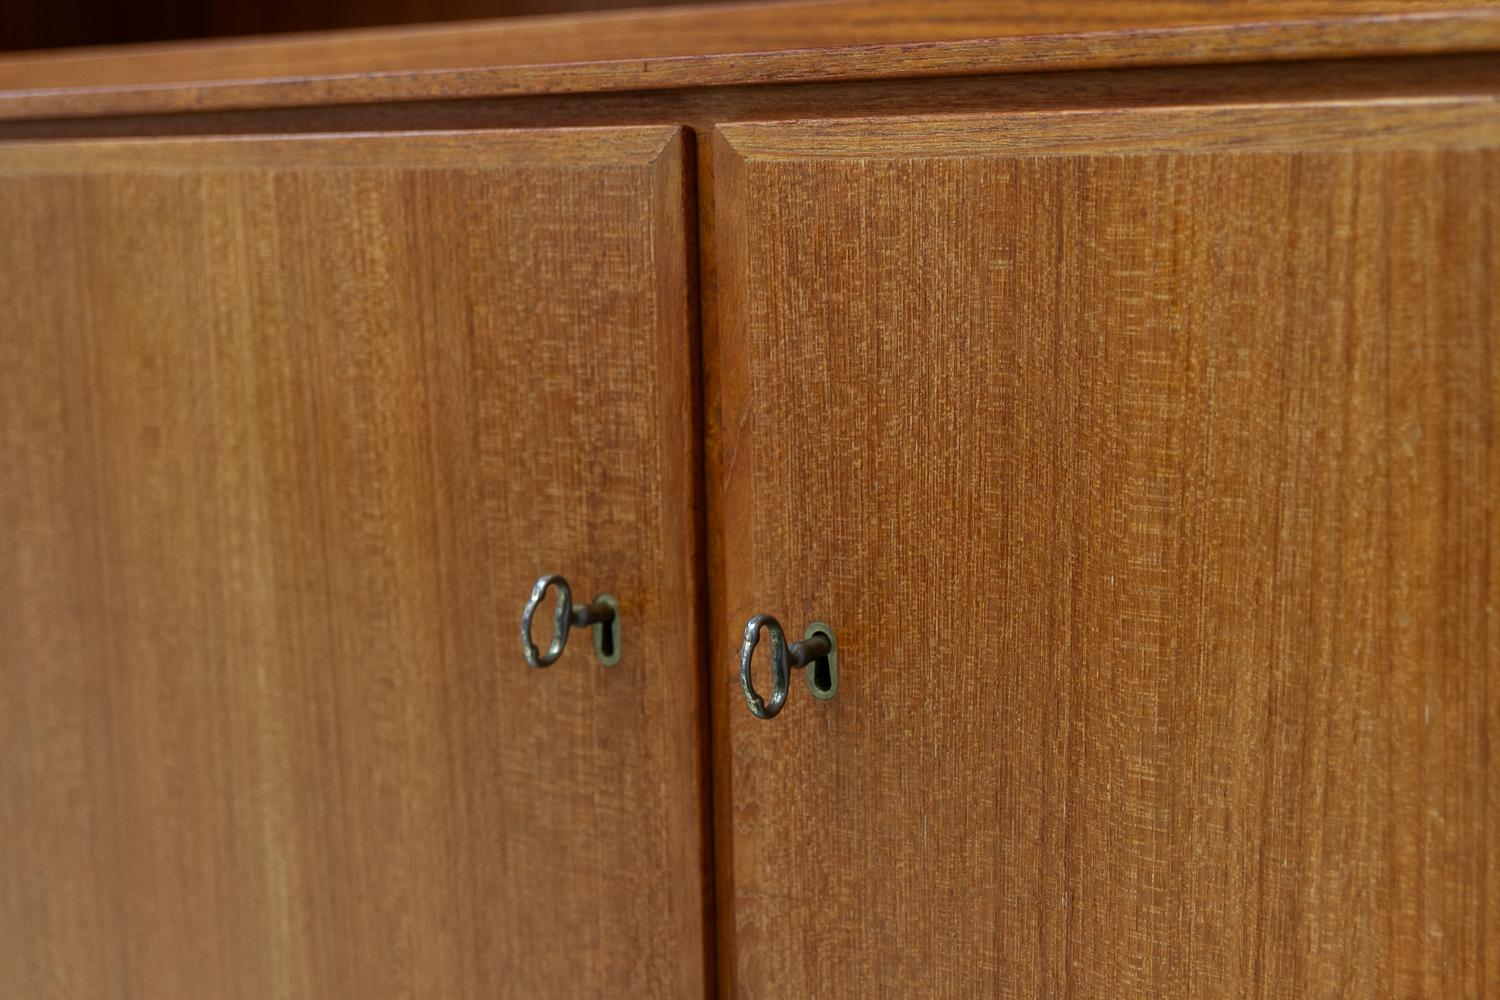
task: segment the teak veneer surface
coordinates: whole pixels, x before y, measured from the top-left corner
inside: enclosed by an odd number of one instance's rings
[[[641,129],[23,144],[0,147],[0,755],[0,996],[12,998],[704,996],[708,966],[694,343],[688,161],[681,129]],[[623,659],[601,667],[583,630],[550,670],[526,667],[516,625],[533,580],[544,571],[565,572],[581,601],[607,589],[623,606]]]
[[[1299,0],[1135,0],[1125,3],[1062,4],[1035,0],[957,0],[939,5],[900,0],[799,0],[618,14],[601,14],[185,44],[166,44],[0,57],[0,118],[35,118],[567,93],[1070,69],[1479,51],[1500,47],[1500,6],[1492,3]]]
[[[763,86],[746,85],[608,94],[557,95],[111,117],[0,121],[0,141],[25,139],[477,129],[579,127],[656,124],[691,128],[697,149],[700,193],[712,190],[712,132],[717,125],[737,122],[802,120],[812,115],[852,118],[1013,111],[1103,109],[1379,99],[1431,99],[1495,92],[1500,86],[1500,53],[1058,72],[912,80],[881,80]],[[699,198],[700,223],[708,224],[712,198]],[[712,244],[704,246],[703,266],[712,268]]]
[[[1500,993],[1500,618],[1500,466],[1495,423],[1500,410],[1500,100],[1486,97],[1342,104],[759,123],[723,126],[715,142],[717,338],[710,345],[710,517],[721,989],[732,996],[1479,998]],[[793,634],[821,619],[839,635],[842,686],[834,701],[814,701],[795,674],[788,706],[770,723],[751,718],[738,688],[734,656],[747,617],[774,612]]]

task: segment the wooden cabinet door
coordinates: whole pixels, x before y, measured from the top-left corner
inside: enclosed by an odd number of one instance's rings
[[[713,359],[715,627],[718,856],[725,979],[740,997],[1475,997],[1500,992],[1500,452],[1500,104],[1490,97],[1435,102],[1174,109],[722,126],[714,147],[720,319]],[[837,697],[816,702],[795,675],[786,708],[771,722],[750,717],[733,674],[741,629],[757,611],[779,616],[793,638],[813,619],[834,627],[841,659]]]
[[[26,144],[0,146],[0,996],[14,998],[694,996],[705,991],[705,919],[692,349],[694,328],[682,135],[673,128]],[[582,631],[550,670],[526,667],[516,625],[534,579],[563,572],[580,598],[612,592],[622,605],[621,662],[601,667]]]

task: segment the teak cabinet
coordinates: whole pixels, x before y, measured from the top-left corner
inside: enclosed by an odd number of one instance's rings
[[[1052,14],[959,0],[939,16],[894,0],[874,0],[105,52],[0,57],[0,848],[0,997],[1484,997],[1500,992],[1500,453],[1500,10],[1491,6],[1144,4]],[[739,675],[747,620],[773,614],[792,643],[814,622],[836,635],[837,691],[817,699],[796,669],[775,718],[753,717]],[[543,575],[566,576],[575,603],[618,601],[618,662],[602,662],[581,624],[551,667],[530,669],[516,625]],[[750,661],[756,690],[769,692],[768,627]],[[540,646],[551,631],[551,591],[530,624]]]

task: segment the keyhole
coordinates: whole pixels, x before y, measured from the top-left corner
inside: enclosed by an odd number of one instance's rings
[[[827,694],[832,688],[832,676],[826,656],[817,658],[812,665],[812,682],[815,693]]]
[[[597,659],[602,665],[611,666],[619,662],[621,652],[620,643],[621,616],[617,600],[611,594],[600,594],[595,599],[595,603],[604,603],[614,608],[615,613],[609,622],[592,626],[593,642]]]
[[[810,662],[806,669],[806,679],[808,687],[815,697],[825,700],[835,697],[839,683],[837,641],[832,629],[824,623],[816,622],[806,628],[805,638],[821,637],[827,640],[829,647],[829,653]]]

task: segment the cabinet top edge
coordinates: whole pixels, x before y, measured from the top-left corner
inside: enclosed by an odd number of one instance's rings
[[[685,128],[671,125],[631,125],[621,126],[367,132],[333,132],[304,134],[187,136],[22,140],[0,144],[0,176],[112,173],[200,173],[209,169],[336,169],[384,170],[445,168],[538,167],[654,169],[663,156],[683,145]]]
[[[936,8],[910,0],[775,0],[621,13],[587,14],[183,43],[169,43],[0,55],[0,120],[37,119],[672,89],[676,88],[1288,60],[1500,51],[1500,4],[1409,0],[1132,0],[1126,3],[1049,4],[1039,0],[952,0]]]
[[[1500,92],[1440,97],[1362,99],[1358,102],[1252,103],[1211,106],[993,112],[836,119],[807,119],[737,123],[715,126],[715,139],[735,160],[752,165],[875,158],[884,163],[904,159],[941,159],[975,157],[1047,157],[1213,153],[1248,154],[1412,150],[1429,146],[1447,149],[1500,147]]]

